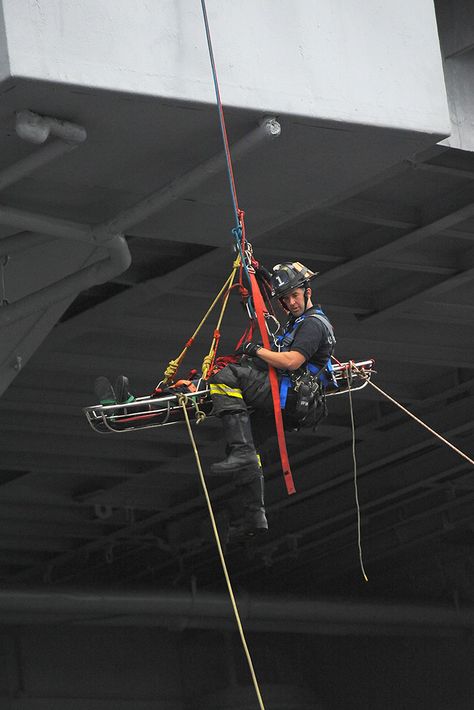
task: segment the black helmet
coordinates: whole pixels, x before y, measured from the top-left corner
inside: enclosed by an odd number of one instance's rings
[[[272,291],[271,296],[280,298],[290,291],[296,288],[301,287],[309,286],[311,280],[316,276],[318,272],[313,272],[309,269],[299,262],[285,262],[285,263],[274,265],[271,277],[271,283]]]

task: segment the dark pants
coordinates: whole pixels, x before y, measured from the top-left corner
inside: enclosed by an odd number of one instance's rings
[[[214,412],[217,416],[221,416],[227,412],[234,412],[247,411],[250,407],[252,411],[250,415],[254,440],[257,447],[275,432],[275,427],[273,413],[273,404],[270,384],[267,370],[263,371],[255,368],[249,361],[238,364],[232,364],[228,365],[210,378],[211,394],[214,406]]]
[[[242,363],[240,364],[229,364],[210,378],[210,386],[211,395],[214,405],[214,412],[218,417],[227,412],[247,411],[248,407],[261,410],[270,414],[273,410],[271,391],[268,372],[255,369],[251,364]]]
[[[236,412],[252,410],[250,417],[254,442],[257,449],[268,439],[276,434],[271,388],[267,370],[258,369],[250,360],[243,360],[240,364],[229,364],[210,378],[211,394],[214,406],[214,412],[217,416],[221,416],[227,412]],[[317,399],[311,405],[307,416],[303,421],[296,419],[290,403],[292,393],[289,393],[287,406],[283,414],[283,422],[287,431],[294,431],[302,427],[315,427],[322,416],[326,414],[325,407],[320,409],[321,401]]]

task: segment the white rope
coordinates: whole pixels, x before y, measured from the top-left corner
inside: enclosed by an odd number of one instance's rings
[[[425,423],[382,389],[373,383],[370,378],[364,370],[357,367],[353,361],[350,361],[347,376],[352,432],[352,453],[354,468],[354,485],[357,514],[358,547],[360,564],[364,579],[368,583],[368,578],[365,571],[363,560],[361,538],[361,517],[358,491],[357,478],[356,442],[355,429],[355,425],[352,398],[351,375],[353,372],[363,377],[366,381],[370,385],[401,410],[459,455],[474,466],[474,460]]]
[[[352,453],[354,468],[354,487],[357,516],[357,539],[360,565],[364,580],[367,582],[369,581],[364,566],[363,559],[361,535],[361,515],[358,491],[357,470],[356,445],[355,422],[353,408],[351,384],[351,378],[352,372],[347,372],[347,379],[351,420],[352,434]]]
[[[350,364],[351,369],[361,376],[375,389],[400,409],[437,438],[466,460],[471,464],[474,465],[474,460],[455,446],[441,435],[430,427],[393,398],[372,382],[371,380],[364,371],[360,369],[351,361]]]

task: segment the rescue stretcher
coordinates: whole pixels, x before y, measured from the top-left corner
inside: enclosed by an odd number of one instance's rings
[[[183,423],[184,419],[183,409],[180,402],[184,401],[190,419],[198,423],[205,418],[213,415],[213,403],[210,396],[208,381],[196,380],[195,391],[172,393],[172,387],[168,388],[167,393],[156,396],[137,397],[133,402],[107,405],[96,405],[85,407],[83,411],[92,429],[98,433],[116,433]],[[363,361],[334,364],[332,369],[333,379],[324,385],[322,391],[325,397],[338,396],[363,389],[368,383],[374,372],[374,359]]]

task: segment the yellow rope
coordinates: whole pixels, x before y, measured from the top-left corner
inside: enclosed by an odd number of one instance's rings
[[[351,362],[350,365],[353,370],[358,374],[364,377],[364,378],[371,386],[419,424],[422,426],[437,438],[474,466],[474,460],[468,456],[450,442],[437,432],[430,427],[393,398],[372,382],[365,372],[356,367],[355,363]]]
[[[184,348],[176,359],[170,361],[164,373],[164,382],[165,384],[173,379],[190,346],[199,332],[201,328],[214,308],[216,304],[222,296],[230,287],[234,279],[236,270],[238,266],[239,258],[234,263],[232,272],[215,298]]]
[[[214,335],[208,354],[204,359],[202,365],[202,375],[203,379],[207,379],[208,373],[214,359],[218,343],[218,337],[216,337],[216,331],[218,332],[220,329],[230,294],[237,270],[240,265],[240,256],[234,261],[232,273],[228,280],[229,286],[227,291],[224,297],[218,321],[215,328]]]
[[[258,701],[261,710],[265,710],[262,697],[253,665],[240,617],[232,586],[224,556],[217,526],[210,498],[205,480],[199,455],[193,434],[186,406],[186,398],[182,394],[179,398],[179,404],[182,406],[189,434],[195,457],[198,470],[208,509],[219,555],[234,613],[242,643],[247,660]]]

